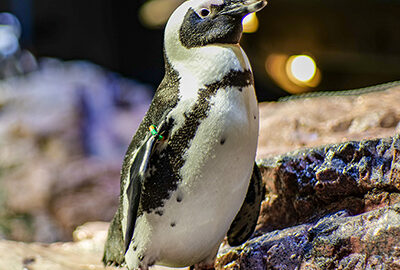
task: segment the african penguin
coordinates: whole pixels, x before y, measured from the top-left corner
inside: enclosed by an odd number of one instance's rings
[[[165,76],[157,90],[153,100],[125,155],[121,176],[120,204],[109,230],[103,260],[105,264],[125,265],[129,269],[145,269],[154,264],[176,267],[213,263],[220,244],[227,234],[229,245],[239,245],[248,239],[254,231],[263,194],[261,179],[255,160],[259,125],[257,100],[255,95],[252,71],[247,57],[239,44],[242,33],[241,19],[246,15],[261,9],[266,5],[265,0],[190,0],[185,2],[173,12],[166,26],[164,42]]]

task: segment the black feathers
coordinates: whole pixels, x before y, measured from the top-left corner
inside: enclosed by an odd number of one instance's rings
[[[179,32],[179,37],[181,42],[184,47],[188,48],[204,46],[208,44],[218,43],[229,44],[235,44],[239,42],[242,32],[241,16],[232,16],[220,14],[212,15],[212,14],[205,18],[201,18],[193,9],[189,9],[185,16],[184,20]]]
[[[138,149],[130,171],[130,182],[126,194],[128,198],[129,202],[129,206],[127,218],[127,227],[125,237],[125,253],[128,249],[134,232],[134,228],[139,204],[142,183],[144,180],[145,174],[150,157],[150,155],[154,147],[157,140],[154,136],[150,136],[145,143]]]
[[[163,143],[163,141],[160,141],[158,136],[161,135],[166,139],[168,133],[164,131],[170,127],[166,127],[166,120],[163,120],[158,126],[158,134],[156,135],[148,134],[148,138],[146,140],[137,150],[130,171],[130,179],[126,194],[129,202],[129,205],[127,217],[127,227],[125,237],[125,253],[128,249],[134,232],[134,230],[136,219],[138,212],[140,199],[142,191],[142,186],[144,182],[148,168],[151,164],[150,160],[155,148],[159,143]],[[162,211],[160,211],[156,214],[162,215]],[[168,114],[169,110],[167,110],[164,115]]]
[[[254,163],[253,171],[247,193],[244,201],[242,206],[231,225],[227,234],[228,238],[228,242],[230,246],[237,246],[248,240],[253,233],[256,226],[259,214],[261,203],[265,196],[262,181],[262,177],[258,167],[256,163]]]

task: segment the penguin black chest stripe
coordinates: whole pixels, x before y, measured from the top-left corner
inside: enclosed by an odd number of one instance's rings
[[[172,134],[168,141],[167,146],[158,152],[154,153],[150,161],[150,166],[149,174],[144,183],[144,188],[141,197],[141,208],[138,213],[139,217],[144,212],[150,213],[156,209],[164,206],[164,201],[170,198],[172,191],[176,190],[181,180],[180,171],[185,163],[184,155],[196,133],[201,121],[207,117],[211,106],[210,100],[212,96],[216,95],[219,89],[224,89],[228,87],[234,87],[240,89],[253,84],[253,76],[250,70],[240,71],[232,70],[219,81],[205,86],[205,88],[199,90],[197,99],[190,110],[184,114],[184,123],[177,131]],[[167,122],[167,126],[171,131],[174,121],[171,117]],[[162,211],[156,211],[156,214],[162,215]]]
[[[121,176],[121,195],[126,187],[127,178],[123,176],[129,176],[129,172],[131,167],[131,160],[134,153],[138,148],[148,133],[148,128],[150,125],[159,123],[165,111],[169,108],[175,108],[179,101],[179,92],[180,80],[178,72],[173,68],[166,57],[164,51],[165,65],[165,75],[155,94],[155,95],[148,111],[139,127],[128,148],[124,159]]]

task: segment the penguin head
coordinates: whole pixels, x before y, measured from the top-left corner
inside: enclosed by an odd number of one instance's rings
[[[165,32],[165,46],[182,46],[187,49],[206,46],[213,44],[235,44],[239,43],[242,33],[242,18],[249,13],[255,12],[263,8],[266,4],[266,0],[190,0],[185,2],[175,10],[168,21]]]

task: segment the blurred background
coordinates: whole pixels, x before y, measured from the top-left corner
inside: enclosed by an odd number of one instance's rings
[[[0,237],[8,239],[50,242],[70,239],[72,230],[86,221],[110,220],[116,208],[119,191],[119,172],[124,152],[151,99],[163,75],[162,45],[164,25],[169,15],[183,0],[78,1],[74,0],[0,0]],[[243,20],[245,33],[241,43],[249,57],[254,70],[257,94],[260,101],[271,101],[288,95],[325,90],[341,90],[364,87],[400,79],[400,0],[330,0],[326,1],[308,0],[272,0],[262,12],[247,17]]]
[[[288,93],[294,93],[317,90],[340,90],[365,86],[399,79],[400,72],[400,20],[398,15],[400,10],[400,0],[355,0],[351,1],[339,0],[320,1],[314,0],[280,0],[270,2],[268,7],[258,14],[247,19],[248,27],[246,32],[252,32],[243,36],[242,44],[251,59],[255,73],[258,93],[260,100],[273,100]],[[11,0],[1,0],[0,10],[12,12],[20,20],[22,31],[20,42],[23,48],[28,49],[37,57],[51,56],[66,60],[75,59],[85,59],[111,70],[150,85],[155,88],[163,76],[162,49],[162,37],[164,24],[171,13],[183,0],[163,0],[107,1],[103,0],[91,1]],[[306,55],[312,58],[300,58],[293,62],[295,55]]]

